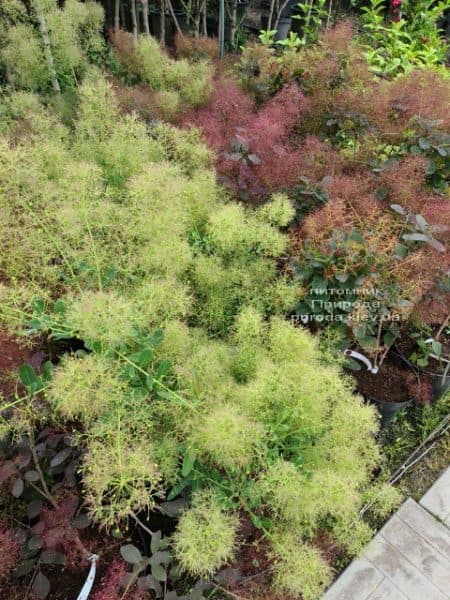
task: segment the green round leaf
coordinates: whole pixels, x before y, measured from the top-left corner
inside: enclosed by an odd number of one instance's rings
[[[125,561],[131,564],[136,564],[140,562],[143,558],[138,548],[131,544],[126,544],[120,548],[120,552],[122,556]]]
[[[32,587],[33,591],[40,600],[45,600],[49,593],[51,588],[50,583],[46,576],[40,571],[35,578]]]

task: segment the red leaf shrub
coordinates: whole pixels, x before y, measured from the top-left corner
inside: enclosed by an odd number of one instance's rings
[[[450,125],[450,112],[448,108],[450,93],[450,80],[444,78],[430,70],[417,70],[391,81],[387,81],[379,83],[376,103],[366,98],[367,113],[373,116],[386,132],[392,131],[393,127],[397,128],[406,126],[410,120],[417,116],[426,119],[442,121],[441,126],[447,130]]]
[[[192,60],[209,59],[212,61],[218,58],[219,50],[217,38],[213,38],[206,36],[193,37],[185,35],[181,35],[177,33],[174,40],[175,46],[175,50],[177,58],[188,58]]]
[[[19,560],[21,544],[16,538],[14,532],[0,523],[0,582],[6,578]]]
[[[429,405],[432,400],[432,385],[425,381],[423,381],[413,373],[409,373],[406,378],[406,384],[410,395],[418,404],[423,405]]]
[[[43,507],[39,514],[39,520],[32,528],[33,532],[41,537],[45,548],[60,551],[65,554],[68,564],[73,568],[85,567],[85,563],[86,557],[80,548],[78,540],[79,532],[72,523],[72,519],[75,517],[79,503],[79,498],[77,494],[73,493],[69,493],[57,499],[58,503],[58,508],[49,508]]]
[[[429,191],[425,189],[426,181],[426,169],[427,163],[425,159],[418,155],[411,155],[406,157],[398,163],[390,165],[380,176],[381,183],[385,185],[389,191],[388,199],[390,203],[395,203],[412,212],[416,213],[420,211],[430,198],[434,196]]]
[[[202,130],[208,145],[217,152],[217,170],[226,184],[243,197],[254,199],[261,197],[281,187],[289,187],[295,184],[303,173],[302,166],[306,156],[301,147],[294,146],[290,137],[296,124],[309,106],[309,102],[296,85],[286,86],[272,99],[257,112],[254,103],[234,84],[227,80],[218,81],[215,92],[208,105],[201,109],[184,116],[180,123],[184,127],[198,127]],[[312,146],[312,140],[308,140],[307,146]]]
[[[99,589],[92,594],[92,600],[121,600],[123,593],[123,585],[121,585],[128,571],[128,565],[122,560],[116,558],[110,565],[106,573],[99,584]],[[144,600],[150,597],[148,595],[144,590],[137,589],[134,585],[126,596],[126,600]]]
[[[230,140],[238,127],[246,127],[251,119],[254,109],[254,103],[250,97],[242,91],[236,83],[229,79],[219,79],[215,81],[213,93],[208,103],[199,109],[186,112],[180,119],[178,124],[182,127],[197,127],[201,129],[209,146],[218,153],[226,150]]]

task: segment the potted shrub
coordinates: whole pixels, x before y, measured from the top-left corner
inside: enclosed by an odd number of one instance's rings
[[[422,325],[421,330],[411,333],[409,338],[412,343],[412,351],[408,353],[408,345],[397,344],[396,349],[401,360],[411,368],[429,380],[431,387],[431,400],[436,401],[444,395],[450,388],[450,327],[449,323],[450,317],[449,313],[437,330],[433,334],[433,329],[427,324]]]

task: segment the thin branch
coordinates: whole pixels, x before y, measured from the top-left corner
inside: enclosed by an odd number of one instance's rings
[[[173,5],[171,0],[166,0],[168,8],[174,22],[176,29],[178,33],[181,37],[185,37],[180,26],[177,18],[174,11]]]
[[[53,507],[55,510],[60,507],[50,492],[47,485],[40,465],[35,446],[33,433],[29,430],[30,442],[30,447],[36,471],[37,471],[43,489],[41,490],[31,482],[30,483],[33,487],[43,495]],[[77,533],[74,538],[74,543],[80,552],[85,558],[89,558],[91,554],[83,544]]]
[[[44,477],[42,470],[40,466],[39,460],[35,446],[33,434],[30,429],[29,433],[30,439],[30,448],[34,462],[35,468],[38,473],[43,490],[48,500],[54,508],[58,508],[58,505],[49,490]]]
[[[218,584],[214,582],[214,588],[223,592],[236,600],[248,600],[248,599],[242,596],[236,594],[230,591]]]
[[[269,17],[268,18],[268,23],[267,28],[270,32],[271,28],[274,10],[275,2],[275,0],[271,0]]]
[[[441,325],[437,333],[436,332],[435,340],[438,341],[441,335],[446,327],[449,323],[450,319],[450,314],[448,314],[446,318]]]
[[[134,519],[139,526],[151,536],[155,535],[154,534],[154,532],[149,529],[138,517],[133,511],[129,511],[129,515]]]
[[[291,0],[285,0],[280,9],[278,12],[276,20],[274,25],[274,29],[277,30],[278,28],[279,21],[281,17],[282,13],[290,1]]]

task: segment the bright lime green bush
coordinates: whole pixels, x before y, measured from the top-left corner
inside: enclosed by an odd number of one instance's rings
[[[64,367],[57,370],[52,380],[50,389],[48,393],[48,398],[57,411],[67,420],[78,418],[85,422],[89,422],[111,408],[116,402],[120,402],[125,392],[125,385],[118,377],[116,366],[101,355],[91,354],[79,359],[70,355],[63,360]]]
[[[155,499],[161,495],[160,476],[156,464],[152,458],[151,451],[148,443],[143,444],[136,440],[131,440],[127,431],[122,431],[120,418],[116,418],[116,428],[110,431],[110,436],[91,440],[88,447],[88,452],[84,457],[83,480],[86,499],[90,506],[93,517],[106,526],[111,526],[130,515],[130,511],[148,510],[155,507]]]
[[[218,568],[232,559],[236,543],[236,532],[238,524],[237,516],[226,514],[217,500],[212,493],[204,492],[193,498],[193,507],[181,516],[174,538],[175,552],[182,567],[188,572],[198,576],[205,576],[212,575]]]
[[[161,124],[157,129],[157,134],[159,142],[163,144],[166,158],[181,165],[183,169],[188,175],[192,175],[195,171],[201,167],[206,169],[212,166],[213,162],[213,153],[204,144],[200,131],[193,128],[186,130],[181,130],[166,124]]]
[[[84,292],[69,305],[66,317],[69,328],[81,339],[85,340],[90,344],[97,342],[106,348],[110,346],[114,347],[129,343],[134,338],[144,321],[144,316],[135,304],[113,292]]]
[[[253,421],[231,404],[223,404],[205,415],[201,422],[197,425],[189,439],[190,450],[205,462],[232,470],[238,470],[249,466],[257,453],[258,447],[261,443],[264,433],[263,429],[257,422]]]
[[[90,1],[83,3],[76,0],[68,0],[61,9],[55,0],[35,0],[29,5],[21,2],[9,3],[4,15],[0,14],[0,31],[6,31],[6,45],[0,44],[0,62],[3,66],[10,82],[15,86],[33,90],[47,91],[50,87],[51,74],[44,51],[44,46],[41,33],[36,24],[36,8],[43,17],[47,28],[51,54],[59,84],[62,89],[73,87],[83,76],[90,61],[99,62],[105,47],[101,34],[104,16],[102,6]]]
[[[174,60],[162,51],[158,41],[150,36],[143,35],[139,37],[135,49],[131,49],[133,46],[130,37],[127,42],[128,52],[134,54],[133,60],[128,60],[128,66],[134,69],[135,75],[139,76],[142,80],[155,90],[176,92],[182,101],[191,106],[198,106],[206,102],[212,89],[212,67],[207,61],[190,62],[186,59]]]
[[[292,207],[281,195],[260,209],[231,203],[209,167],[210,157],[195,132],[178,136],[176,128],[147,128],[138,118],[120,115],[111,87],[92,69],[79,89],[78,112],[71,130],[40,104],[36,96],[21,92],[2,98],[0,106],[0,214],[2,318],[36,333],[83,340],[88,352],[64,357],[56,367],[38,418],[61,425],[76,420],[82,429],[76,441],[84,450],[81,472],[85,504],[98,525],[109,528],[123,525],[135,513],[153,510],[160,498],[175,497],[182,489],[193,505],[183,513],[173,539],[178,562],[189,574],[208,576],[231,559],[239,545],[237,530],[242,513],[268,536],[275,558],[274,584],[280,592],[311,597],[327,583],[328,572],[306,542],[324,527],[334,530],[342,543],[355,548],[351,523],[356,522],[379,453],[373,437],[378,425],[374,410],[353,394],[351,385],[307,331],[290,324],[283,315],[295,301],[299,290],[277,270],[277,261],[286,253],[287,237],[281,230],[291,218]],[[26,122],[28,135],[20,137],[20,127]]]
[[[47,86],[49,79],[49,74],[38,35],[29,24],[22,23],[16,25],[8,30],[6,38],[6,47],[1,50],[0,59],[4,66],[9,80],[14,85],[28,89],[34,90]]]
[[[260,214],[263,219],[270,224],[281,227],[285,227],[292,222],[296,211],[288,197],[286,195],[279,193],[274,194],[271,202],[263,205],[260,209]]]
[[[274,574],[273,583],[277,590],[296,597],[301,595],[303,600],[318,600],[332,579],[332,573],[330,567],[321,556],[318,550],[302,542],[289,530],[285,530],[273,540],[274,564],[273,568]]]

